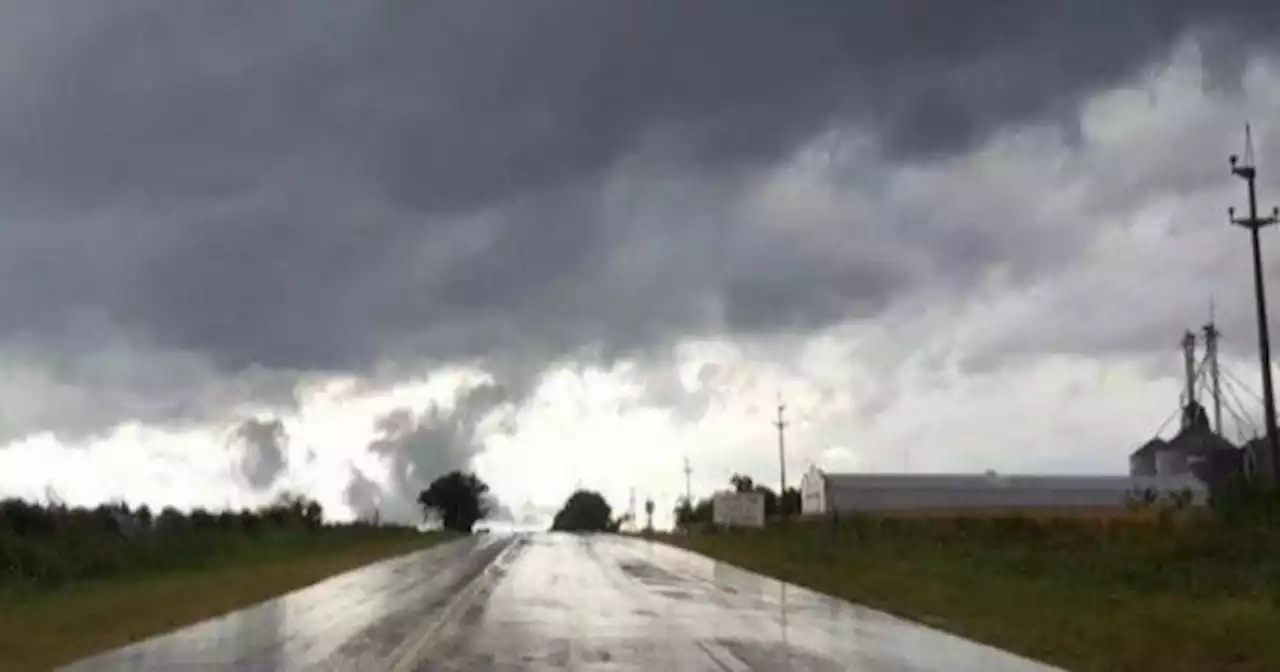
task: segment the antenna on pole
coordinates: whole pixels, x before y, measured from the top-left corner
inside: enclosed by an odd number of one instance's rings
[[[1257,213],[1256,180],[1256,171],[1250,125],[1246,124],[1245,130],[1246,138],[1244,162],[1240,164],[1239,157],[1231,155],[1229,159],[1232,174],[1244,180],[1247,185],[1248,217],[1235,218],[1234,208],[1228,208],[1229,222],[1249,230],[1251,241],[1262,383],[1264,420],[1272,463],[1272,478],[1280,485],[1280,439],[1277,434],[1271,366],[1269,333],[1259,235],[1260,229],[1276,223],[1280,216],[1280,208],[1273,208],[1270,217],[1259,217]]]

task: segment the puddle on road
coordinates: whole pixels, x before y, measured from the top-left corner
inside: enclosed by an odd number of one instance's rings
[[[693,600],[693,595],[687,591],[664,589],[656,589],[654,592],[659,595],[669,598],[679,600]]]
[[[624,561],[617,564],[622,572],[645,583],[653,585],[681,585],[687,583],[686,579],[649,563]]]
[[[807,672],[841,672],[845,670],[874,670],[878,672],[921,672],[920,668],[903,662],[898,663],[887,661],[882,657],[857,659],[846,657],[838,663],[830,658],[800,647],[777,642],[765,642],[740,639],[714,639],[714,646],[731,655],[737,665],[729,665],[734,668],[744,665],[751,670],[803,670]],[[717,654],[711,654],[714,660]]]

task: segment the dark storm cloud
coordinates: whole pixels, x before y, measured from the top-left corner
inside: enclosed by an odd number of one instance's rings
[[[681,380],[677,368],[673,363],[666,362],[645,368],[641,373],[642,395],[632,403],[639,407],[654,406],[671,409],[673,420],[682,423],[696,423],[706,415],[716,401],[717,391],[714,386],[721,367],[714,364],[703,364],[697,371],[692,389],[687,389]]]
[[[60,440],[73,442],[104,432],[125,418],[146,424],[163,423],[179,428],[192,424],[238,421],[238,408],[251,399],[257,408],[269,407],[284,413],[296,408],[295,384],[310,377],[300,373],[251,367],[230,378],[211,368],[202,357],[155,348],[144,339],[130,341],[115,331],[92,322],[72,324],[66,332],[52,335],[38,343],[31,339],[17,339],[0,345],[3,374],[0,378],[0,444],[41,431],[52,431]]]
[[[473,459],[482,449],[481,438],[478,434],[479,424],[511,398],[506,388],[491,384],[483,384],[463,390],[456,399],[452,408],[443,408],[434,404],[425,409],[400,408],[380,418],[377,425],[379,436],[369,447],[371,452],[389,460],[392,481],[378,498],[388,521],[404,518],[416,510],[416,496],[434,479],[455,470],[469,471]],[[364,477],[356,472],[348,486],[349,495],[355,487],[358,503],[364,503],[365,485],[356,482]],[[349,497],[348,504],[356,505]]]
[[[376,482],[369,478],[358,468],[352,467],[348,483],[344,491],[344,502],[351,508],[358,520],[371,521],[376,518],[380,519],[380,513],[379,509],[382,498],[382,489]]]
[[[972,149],[1009,124],[1074,119],[1076,104],[1092,92],[1132,77],[1189,31],[1215,36],[1213,62],[1221,78],[1232,79],[1280,10],[1272,3],[1151,2],[790,3],[724,2],[209,3],[127,2],[73,8],[49,3],[7,4],[1,12],[0,198],[6,222],[0,233],[0,340],[63,334],[77,315],[92,309],[129,332],[235,372],[251,364],[304,369],[363,368],[387,356],[550,358],[586,344],[614,353],[657,343],[685,330],[800,328],[880,309],[920,276],[896,264],[860,263],[749,238],[726,210],[743,182],[825,132],[855,127],[876,138],[875,155],[892,164],[928,161]],[[649,175],[688,177],[661,224],[630,216],[608,193],[619,167],[637,160]],[[968,268],[1003,248],[977,235],[918,244],[955,248]],[[650,214],[665,193],[652,181],[633,190]]]
[[[288,439],[282,420],[277,419],[265,420],[249,419],[239,425],[232,436],[242,451],[240,461],[241,473],[249,485],[256,490],[267,490],[287,469],[287,457],[284,449]]]

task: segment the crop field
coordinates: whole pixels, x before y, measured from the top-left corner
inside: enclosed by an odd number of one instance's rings
[[[793,521],[761,530],[668,535],[667,541],[746,568],[922,622],[1073,670],[1280,670],[1280,548],[1280,526],[1252,520],[1226,524],[1201,511],[1149,511],[1103,510],[1064,516],[1057,510],[1011,515],[1007,512],[900,512],[896,514]]]

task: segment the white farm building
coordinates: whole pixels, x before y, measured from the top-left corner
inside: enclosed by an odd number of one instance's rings
[[[812,466],[801,480],[802,514],[819,515],[833,512],[946,510],[967,508],[982,509],[1008,508],[1017,509],[1079,507],[1098,508],[1124,506],[1133,494],[1150,489],[1161,495],[1190,490],[1194,506],[1207,503],[1208,493],[1203,483],[1190,474],[1175,477],[1007,475],[985,474],[828,473]]]

